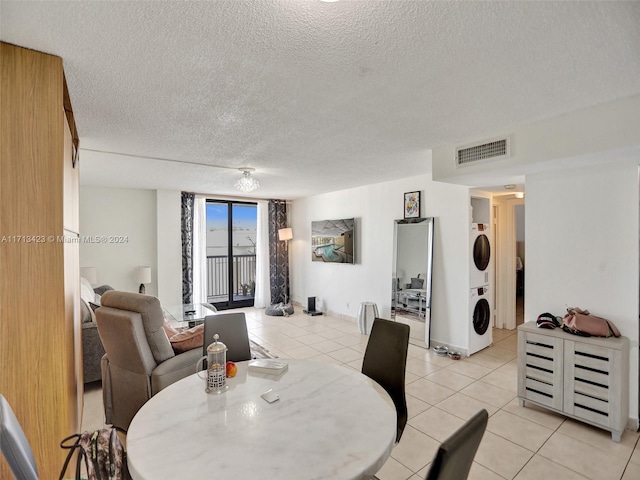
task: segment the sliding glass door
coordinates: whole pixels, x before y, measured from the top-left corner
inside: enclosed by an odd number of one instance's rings
[[[257,213],[257,204],[253,203],[208,200],[206,209],[207,223],[207,237],[206,241],[207,249],[207,290],[208,302],[213,304],[220,310],[249,306],[253,306],[255,292]]]

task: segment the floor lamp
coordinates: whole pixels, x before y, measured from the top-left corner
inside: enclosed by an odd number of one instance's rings
[[[288,227],[289,228],[283,228],[278,230],[278,237],[280,241],[285,241],[285,249],[287,256],[287,270],[285,278],[285,299],[284,303],[287,304],[288,302],[288,296],[289,274],[289,264],[288,243],[293,237],[292,228]]]

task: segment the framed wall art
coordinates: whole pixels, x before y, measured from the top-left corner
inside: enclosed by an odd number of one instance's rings
[[[420,203],[421,195],[419,190],[415,192],[408,192],[404,194],[404,218],[420,218]]]

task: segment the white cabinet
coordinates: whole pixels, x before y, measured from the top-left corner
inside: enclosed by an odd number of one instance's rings
[[[628,417],[629,340],[625,337],[616,338],[584,337],[568,334],[559,329],[550,330],[537,328],[535,322],[528,322],[518,327],[518,397],[522,406],[530,402],[570,417],[611,431],[613,440],[618,442],[626,425]]]

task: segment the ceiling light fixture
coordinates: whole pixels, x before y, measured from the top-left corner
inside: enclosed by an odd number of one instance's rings
[[[243,176],[235,183],[235,187],[242,191],[246,193],[254,190],[258,188],[260,184],[258,180],[251,176],[251,172],[255,171],[255,168],[248,168],[246,167],[238,169],[243,172]]]
[[[514,184],[506,184],[508,185],[504,185],[504,188],[508,190],[511,190],[516,188],[516,185]]]

